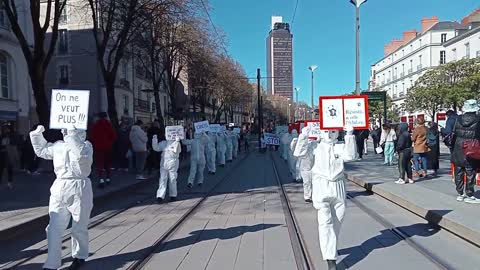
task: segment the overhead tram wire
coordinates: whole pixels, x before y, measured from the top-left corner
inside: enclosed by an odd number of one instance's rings
[[[209,12],[203,0],[200,0],[201,3],[204,9],[211,24],[214,30],[214,31],[219,39],[221,39],[221,37],[218,32],[216,27],[215,24],[214,24]],[[227,50],[223,42],[221,42],[221,46],[227,56],[229,55]]]
[[[293,15],[292,18],[291,25],[290,23],[291,27],[292,29],[293,27],[293,26],[295,19],[296,14],[299,2],[299,0],[296,0],[296,2]]]

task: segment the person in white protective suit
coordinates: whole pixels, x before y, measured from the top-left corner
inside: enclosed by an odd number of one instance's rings
[[[232,130],[231,132],[230,130],[225,132],[226,140],[226,153],[225,157],[227,162],[232,162],[233,158],[233,151],[232,134]]]
[[[191,146],[191,153],[190,170],[187,187],[192,188],[195,180],[197,177],[197,182],[198,186],[202,186],[204,179],[204,175],[203,175],[206,163],[205,154],[205,148],[208,143],[209,137],[204,133],[194,133],[194,140],[185,140],[184,143]]]
[[[294,180],[298,182],[301,181],[300,172],[299,168],[297,165],[297,159],[293,154],[296,144],[298,140],[298,133],[296,129],[295,129],[293,130],[292,131],[291,138],[290,142],[287,147],[288,147],[288,158],[290,171],[292,176]]]
[[[295,147],[294,156],[298,158],[298,165],[300,172],[301,177],[303,180],[304,194],[304,198],[305,202],[310,203],[312,202],[312,169],[314,161],[314,155],[313,153],[319,141],[308,138],[310,131],[310,127],[308,126],[302,129],[302,133],[300,134],[297,142]]]
[[[347,153],[351,156],[348,156],[349,160],[357,160],[359,157],[357,149],[356,138],[354,134],[353,135],[354,129],[351,127],[346,127],[345,132],[346,130],[346,133],[344,137],[345,145],[346,148],[350,149],[354,149],[354,152],[350,153]]]
[[[225,165],[226,149],[226,137],[224,132],[222,132],[217,134],[217,160],[219,164],[220,167],[224,167]]]
[[[355,151],[354,147],[341,144],[336,144],[339,132],[337,131],[322,131],[322,138],[313,151],[314,157],[314,164],[312,170],[312,192],[313,206],[318,210],[318,224],[320,245],[323,259],[327,261],[329,270],[336,270],[336,265],[338,238],[346,207],[346,194],[344,170],[344,162],[351,161],[351,157]],[[305,140],[304,136],[301,140]]]
[[[213,174],[213,176],[216,172],[216,156],[217,152],[216,148],[217,136],[215,133],[209,131],[208,136],[209,138],[207,146],[205,150],[206,152],[207,165],[209,174]]]
[[[232,138],[231,136],[232,142],[232,147],[233,145],[232,152],[233,159],[236,159],[238,155],[238,150],[239,146],[238,141],[239,137],[237,133],[232,132]]]
[[[290,134],[288,133],[284,133],[281,137],[281,148],[282,146],[281,157],[282,157],[284,161],[288,161],[288,148],[290,141]]]
[[[152,149],[157,152],[162,152],[160,163],[160,170],[159,187],[156,194],[157,202],[160,203],[165,199],[167,188],[167,182],[169,191],[170,201],[175,201],[177,197],[177,182],[179,163],[179,157],[181,152],[181,148],[180,139],[161,141],[159,143],[157,135],[154,135],[152,139]]]
[[[91,143],[86,140],[86,132],[84,131],[73,129],[67,131],[63,130],[64,140],[53,143],[48,143],[43,136],[44,127],[40,125],[36,130],[30,133],[31,142],[35,153],[37,156],[46,160],[53,160],[54,171],[56,175],[56,179],[50,188],[49,211],[50,222],[46,229],[48,246],[48,258],[44,265],[44,269],[57,269],[61,267],[62,251],[62,240],[64,232],[72,219],[72,227],[71,231],[72,239],[72,252],[73,262],[69,269],[77,269],[83,264],[89,255],[89,243],[88,226],[90,218],[90,214],[93,207],[93,196],[91,183],[89,177],[93,160],[93,149]]]

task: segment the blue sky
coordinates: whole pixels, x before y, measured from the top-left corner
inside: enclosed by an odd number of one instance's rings
[[[301,88],[299,95],[300,100],[310,100],[310,73],[308,66],[314,64],[320,66],[315,73],[315,101],[321,95],[334,95],[352,91],[355,86],[355,65],[354,6],[347,0],[299,0],[298,8],[292,28],[294,39],[294,85]],[[420,20],[424,17],[438,16],[440,20],[460,20],[476,8],[480,8],[480,2],[475,0],[370,0],[361,9],[361,71],[362,89],[367,88],[371,64],[383,57],[384,45],[390,42],[392,38],[401,38],[404,30],[421,29]],[[270,17],[273,15],[284,16],[284,22],[291,22],[296,0],[210,0],[212,20],[216,26],[223,29],[228,39],[228,51],[231,56],[241,63],[249,77],[255,77],[257,67],[261,67],[262,75],[266,76],[266,39],[270,26]]]

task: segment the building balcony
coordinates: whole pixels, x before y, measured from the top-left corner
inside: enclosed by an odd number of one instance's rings
[[[405,76],[405,73],[403,72],[401,72],[400,75],[401,78]]]
[[[141,111],[149,112],[150,111],[149,107],[149,103],[148,101],[139,99],[135,99],[135,103],[136,107],[135,108]]]
[[[391,81],[390,77],[388,80],[387,78],[387,83],[390,83]]]
[[[397,98],[397,94],[393,94],[392,97],[394,99],[396,99]]]
[[[400,92],[399,95],[399,97],[404,97],[405,95],[405,93],[404,92]]]
[[[417,65],[417,71],[421,70],[423,67],[421,64],[419,65]]]

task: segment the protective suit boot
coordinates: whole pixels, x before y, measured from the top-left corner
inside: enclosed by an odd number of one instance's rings
[[[328,270],[337,270],[336,261],[337,260],[327,260],[327,262]]]
[[[85,260],[81,259],[74,258],[72,263],[68,269],[71,270],[75,270],[79,269],[85,264]]]

